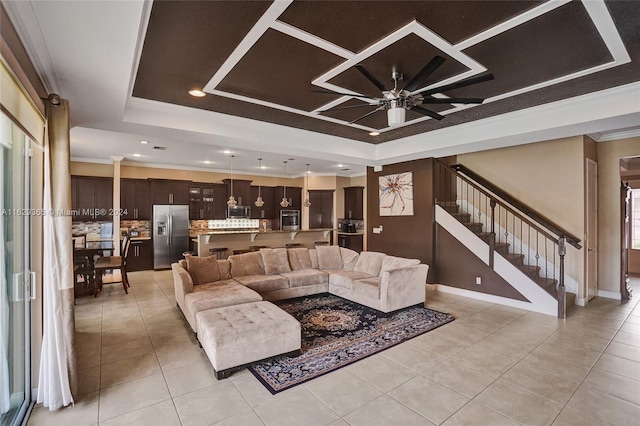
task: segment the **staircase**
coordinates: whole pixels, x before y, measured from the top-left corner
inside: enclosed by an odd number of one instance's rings
[[[564,259],[567,243],[580,249],[579,241],[559,227],[472,172],[460,165],[450,167],[438,161],[436,165],[437,195],[436,204],[472,232],[489,246],[490,255],[489,266],[494,267],[494,257],[496,253],[513,265],[534,283],[558,301],[558,317],[566,317],[566,307],[575,305],[576,293],[566,292],[564,281]]]

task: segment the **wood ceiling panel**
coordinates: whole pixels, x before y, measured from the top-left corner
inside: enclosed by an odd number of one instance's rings
[[[266,1],[245,2],[227,1],[197,1],[193,2],[155,1],[152,7],[133,92],[133,96],[168,99],[177,101],[183,98],[183,94],[193,88],[202,88],[269,7],[272,2]]]
[[[344,59],[300,40],[274,30],[268,30],[252,48],[223,80],[218,86],[220,90],[307,111],[313,110],[329,101],[324,95],[311,92],[312,86],[311,81],[321,74],[341,63]]]
[[[414,20],[422,23],[451,43],[457,43],[534,7],[544,1],[462,1],[458,2],[446,1],[311,1],[295,1],[278,19],[290,24],[334,43],[353,52],[358,52]]]

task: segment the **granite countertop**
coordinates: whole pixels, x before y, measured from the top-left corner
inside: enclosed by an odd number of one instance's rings
[[[298,230],[272,230],[250,229],[224,230],[211,230],[195,231],[189,235],[193,237],[200,235],[213,235],[236,234],[254,234],[258,233],[262,234],[273,233],[290,233],[294,232],[298,233],[303,232],[313,232],[334,231],[334,228],[316,228],[318,229]]]

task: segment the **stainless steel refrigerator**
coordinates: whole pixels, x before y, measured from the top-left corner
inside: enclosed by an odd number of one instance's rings
[[[182,258],[182,253],[189,250],[189,211],[187,205],[153,205],[153,234],[154,256],[154,269],[161,269],[170,268],[172,263],[176,262]]]

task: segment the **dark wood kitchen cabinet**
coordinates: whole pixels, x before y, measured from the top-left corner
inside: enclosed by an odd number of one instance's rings
[[[355,186],[351,187],[344,187],[344,219],[364,220],[363,207],[363,195],[364,187],[360,186]]]
[[[190,220],[206,220],[224,218],[219,216],[218,210],[215,204],[226,205],[226,186],[219,184],[195,183],[189,186],[189,216]]]
[[[73,217],[72,221],[111,221],[113,217],[113,179],[105,177],[72,176],[72,206],[76,214]]]
[[[131,240],[130,246],[127,258],[127,272],[146,270],[153,270],[153,241],[149,239],[150,240]]]
[[[150,185],[148,180],[136,179],[121,179],[120,183],[121,185],[121,208],[123,213],[120,218],[123,220],[151,220]]]
[[[363,234],[348,234],[338,233],[338,245],[341,247],[347,248],[355,251],[359,253],[363,250]]]
[[[259,186],[251,186],[251,219],[276,219],[276,208],[275,187],[261,186],[260,191],[264,204],[261,208],[254,205],[259,193]]]
[[[311,204],[309,208],[309,229],[328,228],[333,228],[333,204],[334,190],[309,190],[309,200]]]
[[[251,201],[251,192],[250,185],[252,181],[248,180],[233,179],[233,191],[231,191],[231,179],[223,179],[222,182],[226,185],[228,196],[233,195],[236,201],[238,206],[252,206],[255,199]]]
[[[168,204],[181,205],[185,205],[189,204],[189,186],[192,181],[182,181],[153,179],[150,184],[151,188],[151,197],[152,205],[164,205]]]

